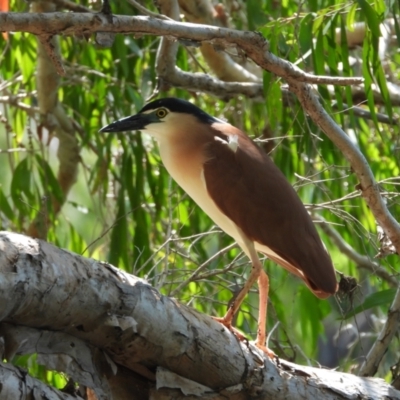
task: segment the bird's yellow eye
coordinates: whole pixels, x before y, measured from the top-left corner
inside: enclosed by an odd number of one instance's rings
[[[157,110],[156,111],[156,116],[159,118],[164,118],[168,113],[168,112],[165,108],[161,108]]]

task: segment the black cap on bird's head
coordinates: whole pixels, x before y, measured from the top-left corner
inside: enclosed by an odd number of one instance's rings
[[[155,123],[160,123],[164,122],[163,119],[169,112],[193,115],[203,123],[211,124],[217,121],[217,119],[211,116],[193,104],[185,100],[174,98],[164,98],[162,99],[155,100],[147,104],[135,115],[118,120],[100,129],[100,132],[116,132],[133,131],[145,129],[148,124]]]
[[[215,118],[211,116],[195,105],[188,101],[182,99],[176,98],[165,98],[161,99],[155,100],[145,105],[139,112],[140,113],[146,112],[154,110],[161,108],[164,108],[172,112],[193,115],[203,122],[211,123],[215,121]]]

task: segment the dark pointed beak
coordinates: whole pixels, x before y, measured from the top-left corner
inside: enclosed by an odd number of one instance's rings
[[[101,128],[99,132],[119,132],[132,131],[143,130],[149,124],[155,122],[153,114],[136,114],[136,115],[128,117],[121,119]]]

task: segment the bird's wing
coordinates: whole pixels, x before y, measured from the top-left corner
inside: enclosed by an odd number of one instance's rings
[[[215,131],[215,140],[208,144],[206,149],[207,157],[203,167],[207,191],[220,210],[232,220],[256,245],[256,249],[264,253],[283,267],[301,277],[318,297],[324,298],[337,291],[337,283],[332,262],[322,242],[310,217],[298,196],[283,174],[266,154],[259,148],[242,132],[229,124],[215,123],[213,127]]]

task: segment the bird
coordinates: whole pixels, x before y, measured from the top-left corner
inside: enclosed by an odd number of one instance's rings
[[[336,293],[338,287],[333,263],[305,207],[293,187],[272,160],[248,135],[229,123],[210,115],[189,101],[177,98],[168,97],[150,101],[135,115],[120,119],[101,128],[99,132],[116,132],[141,131],[150,135],[157,140],[161,159],[166,169],[175,181],[220,228],[234,239],[251,261],[252,267],[248,279],[231,303],[224,317],[214,318],[235,334],[241,341],[245,338],[232,324],[233,317],[238,311],[243,300],[257,280],[259,288],[259,310],[257,336],[255,343],[269,358],[276,358],[275,353],[266,345],[266,325],[269,279],[259,258],[259,252],[304,281],[313,294],[319,298],[324,299]]]

